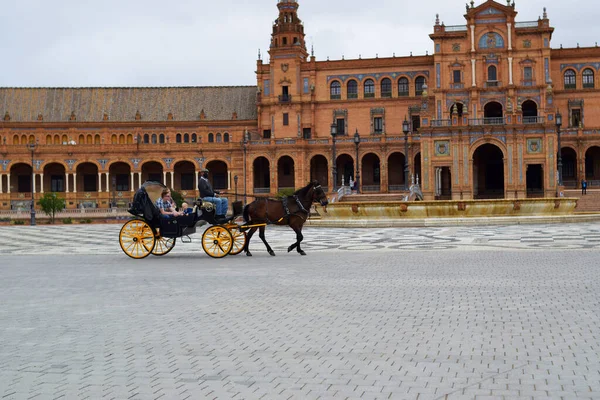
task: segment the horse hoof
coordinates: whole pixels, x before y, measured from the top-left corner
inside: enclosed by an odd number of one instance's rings
[[[307,255],[306,254],[304,251],[300,251],[299,254],[303,256]]]
[[[253,256],[252,255],[252,253],[248,252],[245,254],[249,257]]]
[[[290,246],[289,248],[288,246],[287,252],[291,252],[292,249],[294,249]]]
[[[270,251],[269,253],[271,256],[275,256],[276,254],[275,255],[274,251]]]

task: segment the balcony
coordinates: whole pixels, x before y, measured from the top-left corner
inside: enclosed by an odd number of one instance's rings
[[[495,88],[503,85],[502,84],[500,81],[488,81],[486,82],[485,83],[485,87],[488,88]]]
[[[464,83],[451,83],[450,85],[450,89],[463,89],[464,87]]]
[[[536,81],[534,80],[524,80],[522,81],[521,82],[521,86],[530,87],[536,86]]]
[[[450,119],[440,119],[436,120],[431,120],[430,125],[432,127],[444,127],[451,126],[452,124]]]
[[[505,125],[506,121],[505,117],[493,117],[491,118],[469,119],[468,121],[469,125],[473,126],[488,125]]]
[[[292,100],[292,96],[288,94],[283,94],[278,96],[279,103],[290,103]]]
[[[523,124],[543,124],[545,120],[545,117],[537,116],[524,116],[523,119]]]

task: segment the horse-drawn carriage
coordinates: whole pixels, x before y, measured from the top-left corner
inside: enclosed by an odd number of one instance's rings
[[[122,250],[130,257],[140,259],[152,255],[161,256],[170,252],[174,247],[178,238],[184,243],[191,243],[190,235],[196,233],[196,228],[205,222],[209,225],[202,235],[202,246],[206,254],[214,258],[220,258],[229,254],[235,255],[245,251],[248,256],[252,255],[247,245],[255,231],[260,229],[260,236],[270,255],[275,255],[263,235],[266,224],[289,225],[296,233],[298,241],[288,247],[288,252],[296,248],[299,254],[305,254],[300,247],[302,226],[309,216],[309,210],[313,202],[320,202],[324,207],[327,203],[326,195],[316,180],[284,199],[258,199],[245,206],[239,201],[232,202],[233,216],[224,222],[215,220],[215,208],[213,203],[196,200],[191,214],[173,218],[164,218],[155,204],[165,186],[160,183],[151,181],[145,183],[135,192],[132,207],[128,210],[134,217],[125,223],[119,232],[119,242]],[[243,213],[244,222],[240,224],[232,222]]]
[[[119,242],[122,250],[129,256],[137,259],[144,258],[151,254],[161,256],[170,252],[174,247],[178,238],[183,243],[191,242],[189,235],[196,233],[196,227],[204,221],[210,225],[204,232],[202,236],[202,247],[209,256],[216,258],[238,254],[244,249],[246,242],[246,229],[251,226],[241,226],[232,222],[233,218],[222,224],[218,224],[215,219],[215,206],[209,202],[204,202],[200,199],[194,202],[192,213],[181,217],[171,218],[164,218],[155,204],[165,186],[156,182],[145,182],[139,190],[135,193],[132,205],[129,211],[134,217],[122,226],[119,236]],[[234,217],[242,214],[242,202],[233,202]]]

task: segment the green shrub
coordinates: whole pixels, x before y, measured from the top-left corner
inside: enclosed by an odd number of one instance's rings
[[[83,219],[79,220],[79,223],[82,224],[88,224],[92,222],[92,220],[90,219]]]
[[[12,223],[14,225],[24,225],[25,223],[25,221],[23,220],[13,220]]]
[[[63,224],[71,224],[73,223],[72,218],[66,218],[62,219]]]
[[[281,198],[294,195],[295,189],[291,188],[286,188],[288,189],[283,189],[278,192],[277,195],[278,198]]]

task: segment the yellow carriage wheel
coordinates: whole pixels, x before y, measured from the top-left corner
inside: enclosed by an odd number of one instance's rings
[[[152,251],[156,242],[154,234],[149,224],[142,220],[130,220],[124,224],[119,233],[119,243],[123,251],[129,256],[136,259],[146,258]]]
[[[229,253],[231,255],[236,255],[240,253],[243,249],[246,243],[247,238],[246,233],[241,231],[237,225],[233,226],[229,228],[233,240],[232,247]]]
[[[159,236],[156,237],[156,242],[152,251],[152,254],[158,256],[166,255],[168,253],[173,249],[176,243],[176,238],[170,238]]]
[[[233,239],[231,234],[227,228],[219,225],[215,225],[206,229],[202,237],[202,246],[204,250],[210,257],[217,258],[221,258],[227,255],[231,251],[232,247]]]

